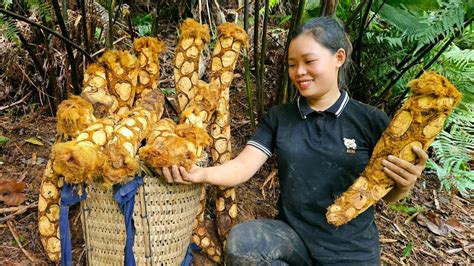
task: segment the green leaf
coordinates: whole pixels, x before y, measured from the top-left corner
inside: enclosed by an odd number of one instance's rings
[[[176,92],[175,88],[161,88],[162,93],[167,96],[176,94]]]
[[[6,143],[10,140],[9,138],[4,136],[0,136],[0,146],[1,146]]]
[[[407,244],[403,251],[403,257],[409,257],[411,254],[413,247],[412,241],[410,240]]]
[[[420,13],[421,13],[438,9],[440,6],[437,0],[425,0],[421,1],[405,0],[385,0],[385,4],[387,4],[398,8],[402,8],[402,7],[413,12]],[[384,0],[379,0],[377,6],[376,4],[377,8],[383,1]]]
[[[39,139],[35,137],[31,137],[33,138],[29,138],[24,141],[35,145],[41,146],[44,146],[43,142]]]
[[[411,214],[419,212],[423,210],[423,207],[417,206],[412,206],[414,207],[407,206],[405,202],[400,202],[402,203],[391,203],[387,206],[391,209],[395,211],[401,212],[407,214]]]

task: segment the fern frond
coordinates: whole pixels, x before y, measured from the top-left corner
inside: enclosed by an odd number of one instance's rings
[[[463,27],[465,11],[462,2],[459,0],[450,0],[447,2],[440,1],[440,8],[433,11],[426,12],[422,14],[412,14],[410,10],[399,7],[395,7],[386,3],[380,11],[381,17],[392,25],[402,33],[402,37],[408,41],[413,43],[417,43],[420,47],[425,44],[434,42],[439,35],[445,36],[453,32],[454,29]]]
[[[1,5],[4,9],[8,9],[11,4],[13,3],[12,0],[3,0],[1,1]]]
[[[0,35],[7,39],[8,40],[16,43],[19,44],[18,32],[19,32],[14,21],[10,18],[2,15],[1,13],[0,15]]]
[[[21,0],[21,4],[22,4],[31,12],[37,12],[40,18],[44,19],[46,21],[52,21],[53,13],[52,8],[48,1],[36,0]]]
[[[474,152],[474,117],[471,115],[474,110],[474,104],[467,103],[463,106],[467,109],[461,108],[456,108],[447,121],[447,130],[441,132],[432,145],[434,153],[433,158],[429,160],[427,166],[436,171],[442,185],[445,189],[450,190],[453,186],[460,191],[463,195],[469,195],[474,188],[474,173],[470,167],[471,157]]]

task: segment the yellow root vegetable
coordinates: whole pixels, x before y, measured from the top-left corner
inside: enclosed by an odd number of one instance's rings
[[[159,119],[163,111],[163,107],[164,99],[162,93],[157,89],[150,92],[138,101],[129,116],[121,120],[114,129],[113,136],[109,141],[105,147],[104,154],[105,161],[102,167],[102,181],[108,188],[114,184],[127,182],[135,176],[139,170],[139,160],[137,153],[142,141],[149,133],[152,127]]]
[[[137,71],[133,72],[133,75],[137,75],[137,84],[136,90],[137,98],[140,98],[147,94],[150,90],[155,90],[159,87],[158,83],[160,76],[160,71],[159,54],[163,51],[165,47],[164,43],[155,38],[149,37],[143,37],[135,40],[133,44],[134,44],[134,50],[137,55],[138,63],[138,67]]]
[[[108,90],[107,82],[106,71],[104,67],[98,64],[91,64],[86,70],[84,74],[83,88],[80,96],[92,104],[94,109],[94,115],[99,118],[104,118],[109,115],[114,114],[118,107],[118,101],[116,97],[111,95]]]
[[[219,94],[219,98],[217,104],[216,116],[210,130],[213,141],[211,148],[212,159],[215,164],[221,164],[231,159],[231,142],[230,125],[231,119],[229,109],[229,89],[233,79],[233,75],[237,60],[239,56],[242,45],[248,46],[248,40],[246,32],[236,24],[226,23],[218,27],[219,37],[213,52],[213,57],[211,63],[211,68],[210,83],[212,88],[218,88]],[[217,227],[219,236],[224,240],[229,231],[237,222],[237,212],[236,193],[235,188],[218,187],[216,201]]]
[[[418,79],[412,81],[408,84],[412,90],[412,94],[398,111],[378,142],[375,147],[372,155],[366,168],[352,186],[337,199],[334,204],[328,207],[326,216],[328,223],[338,226],[345,224],[357,216],[386,195],[394,187],[394,181],[388,177],[383,171],[382,161],[392,154],[412,163],[416,163],[417,157],[412,150],[412,146],[417,146],[426,151],[442,128],[446,119],[454,107],[461,99],[461,95],[451,83],[444,77],[434,73],[425,73]]]
[[[94,110],[92,104],[82,98],[78,96],[73,96],[68,99],[63,101],[62,101],[58,107],[57,114],[57,132],[66,136],[71,137],[75,137],[86,128],[91,124],[97,120],[93,114]]]
[[[60,253],[61,249],[59,231],[60,188],[62,187],[62,182],[55,175],[52,168],[52,162],[48,161],[47,165],[43,173],[39,194],[38,205],[38,223],[41,242],[49,259],[56,262],[60,260]]]
[[[51,158],[53,162],[52,166],[55,174],[64,176],[65,182],[75,184],[80,184],[84,182],[88,184],[96,177],[100,177],[100,170],[105,159],[103,152],[103,148],[107,142],[111,139],[115,122],[111,119],[100,119],[90,126],[83,132],[77,136],[74,140],[62,143],[53,144]]]
[[[199,78],[198,74],[199,66],[199,61],[202,50],[205,44],[209,42],[210,38],[209,29],[207,25],[202,25],[192,19],[186,19],[182,24],[180,28],[181,32],[176,51],[176,55],[174,61],[174,74],[179,111],[183,111],[191,100],[193,99],[196,93],[196,88]]]

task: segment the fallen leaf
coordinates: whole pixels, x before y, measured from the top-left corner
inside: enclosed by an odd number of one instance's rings
[[[6,205],[15,206],[22,204],[26,199],[26,197],[22,191],[26,188],[26,184],[24,182],[4,181],[0,181],[0,201],[3,201]]]
[[[44,145],[40,139],[36,137],[31,137],[33,138],[29,138],[24,141],[35,145],[41,146],[45,146]]]
[[[447,225],[450,229],[455,230],[459,232],[463,232],[465,231],[464,226],[456,219],[454,218],[450,218],[446,220],[446,223]]]
[[[456,220],[452,218],[448,219],[449,224],[437,215],[431,212],[426,214],[426,216],[422,214],[418,214],[416,219],[419,224],[426,227],[433,233],[442,236],[448,236],[449,233],[457,230],[463,230],[462,225]],[[458,231],[461,232],[463,231]]]

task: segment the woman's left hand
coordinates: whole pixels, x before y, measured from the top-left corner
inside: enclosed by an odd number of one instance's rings
[[[389,155],[387,159],[383,160],[382,163],[384,166],[384,171],[388,177],[392,178],[397,185],[398,189],[402,191],[408,191],[412,189],[416,181],[421,175],[426,166],[426,162],[428,158],[427,153],[417,146],[413,146],[413,150],[417,155],[419,159],[418,164],[413,164],[409,162],[392,155]]]

